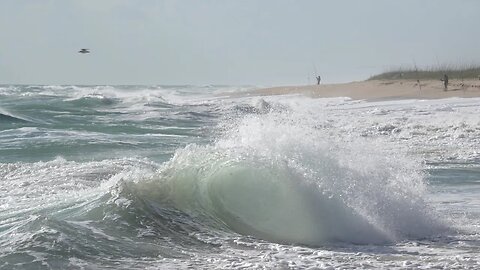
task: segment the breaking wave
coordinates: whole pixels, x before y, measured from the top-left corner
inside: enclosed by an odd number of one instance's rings
[[[127,183],[125,187],[138,196],[157,205],[166,205],[217,226],[247,235],[251,235],[274,242],[319,245],[328,243],[385,244],[408,238],[422,238],[430,236],[446,228],[435,216],[423,198],[426,187],[422,171],[418,163],[401,152],[388,156],[375,146],[362,141],[348,143],[330,140],[320,129],[312,128],[282,114],[271,113],[263,116],[248,116],[233,126],[216,143],[206,146],[190,145],[176,152],[173,158],[162,166],[156,174],[141,180]]]

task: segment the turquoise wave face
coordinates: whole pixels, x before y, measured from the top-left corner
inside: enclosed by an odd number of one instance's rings
[[[402,153],[397,153],[394,157],[386,158],[383,152],[368,143],[335,145],[333,141],[325,142],[323,131],[307,128],[281,113],[262,116],[245,117],[225,136],[212,145],[202,146],[191,145],[176,152],[175,156],[159,170],[159,175],[133,185],[134,190],[153,201],[165,202],[190,215],[205,217],[238,233],[254,236],[274,242],[313,245],[323,245],[327,243],[385,244],[412,238],[423,238],[446,231],[447,227],[424,200],[425,185],[423,172]]]

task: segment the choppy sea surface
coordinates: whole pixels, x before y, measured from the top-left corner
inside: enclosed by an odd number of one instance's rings
[[[246,94],[250,87],[210,86],[50,86],[0,85],[0,269],[381,269],[480,269],[480,99],[406,100],[369,102],[344,98],[314,99],[296,95],[261,97]]]

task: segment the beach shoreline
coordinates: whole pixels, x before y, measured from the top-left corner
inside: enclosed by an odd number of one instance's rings
[[[441,80],[420,80],[420,84],[415,80],[373,80],[333,84],[310,85],[298,86],[283,86],[257,89],[242,93],[251,96],[262,96],[281,95],[300,94],[315,98],[323,98],[346,97],[356,100],[367,100],[371,101],[382,100],[409,99],[439,99],[455,97],[465,98],[480,97],[480,80],[469,79],[467,80],[451,80],[446,91]]]

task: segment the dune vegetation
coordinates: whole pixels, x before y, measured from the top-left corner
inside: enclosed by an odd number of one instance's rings
[[[368,80],[399,80],[403,79],[408,80],[441,80],[446,73],[450,79],[480,79],[480,65],[445,65],[441,66],[422,68],[415,67],[411,68],[398,68],[375,75],[370,77]]]

